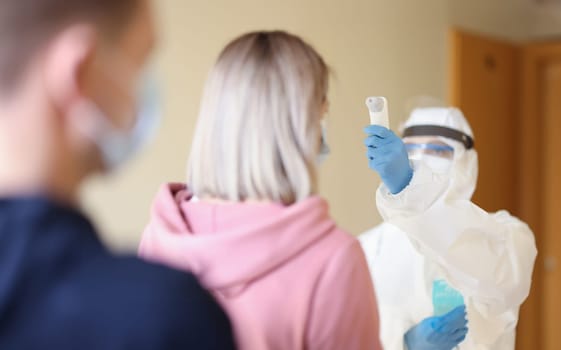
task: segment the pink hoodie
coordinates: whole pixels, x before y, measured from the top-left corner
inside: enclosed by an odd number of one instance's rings
[[[239,204],[217,204],[189,201],[190,197],[184,185],[167,185],[158,193],[152,211],[152,219],[143,236],[139,254],[148,259],[193,272],[216,297],[230,315],[240,349],[276,349],[281,350],[304,349],[380,349],[378,316],[375,297],[366,261],[359,244],[354,238],[338,228],[329,216],[327,203],[319,197],[313,197],[291,206],[268,203]]]

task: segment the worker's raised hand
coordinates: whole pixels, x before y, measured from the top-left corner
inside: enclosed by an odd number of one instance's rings
[[[453,349],[466,339],[468,331],[465,306],[461,306],[444,315],[437,317],[431,317],[424,320],[419,324],[408,331],[404,336],[404,340],[409,350],[449,350]]]
[[[390,130],[382,126],[376,125],[371,125],[363,129],[368,136],[365,142],[367,149],[367,155],[370,168],[378,173],[386,186],[392,194],[400,193],[403,189],[409,185],[413,175],[413,171],[409,162],[408,154],[402,139]]]

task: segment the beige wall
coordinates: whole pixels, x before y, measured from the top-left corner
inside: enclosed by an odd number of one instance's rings
[[[529,15],[533,10],[532,0],[449,0],[449,20],[452,25],[468,30],[500,38],[516,41],[524,40],[528,37],[530,29],[533,23],[533,15]]]
[[[445,94],[447,6],[444,0],[282,0],[211,0],[207,1],[157,0],[163,41],[157,61],[165,94],[165,117],[158,137],[148,150],[118,174],[107,180],[98,180],[89,185],[85,194],[87,209],[93,214],[109,243],[118,249],[130,249],[135,247],[147,219],[151,199],[160,183],[173,180],[183,181],[185,173],[185,166],[205,75],[222,47],[228,40],[246,31],[260,29],[286,29],[302,36],[316,46],[335,71],[330,97],[329,140],[333,153],[321,170],[321,191],[330,201],[333,214],[341,226],[356,234],[380,222],[373,199],[379,179],[366,167],[362,128],[369,122],[363,99],[369,95],[385,95],[389,98],[394,129],[404,117],[405,103],[410,96],[425,94],[442,98]]]
[[[541,38],[555,39],[559,40],[561,36],[561,3],[556,5],[542,6],[534,6],[532,13],[532,24],[531,22],[529,37],[532,39],[543,39]]]
[[[94,182],[87,189],[85,196],[87,208],[93,215],[111,246],[118,249],[132,250],[136,247],[142,229],[148,219],[150,202],[160,183],[171,180],[182,181],[203,83],[207,71],[221,48],[229,39],[248,30],[261,29],[286,29],[301,35],[313,43],[335,70],[336,76],[332,85],[329,141],[334,154],[321,169],[322,181],[321,191],[331,203],[333,214],[341,226],[357,234],[379,222],[373,196],[379,180],[365,164],[361,128],[368,122],[362,100],[369,94],[386,95],[389,99],[394,130],[404,117],[405,104],[409,97],[421,94],[442,98],[446,97],[447,31],[450,25],[515,41],[561,36],[561,8],[531,6],[528,0],[198,0],[157,0],[161,22],[163,43],[157,61],[165,96],[165,117],[158,137],[150,148],[113,178]]]
[[[554,39],[559,39],[561,35],[561,3],[557,1],[550,1],[548,5],[540,5],[537,0],[449,0],[449,20],[452,25],[476,32],[517,42],[525,42],[533,40]]]
[[[202,88],[206,74],[218,53],[228,40],[246,31],[260,29],[286,29],[302,36],[316,46],[335,71],[330,98],[329,141],[333,152],[326,164],[322,166],[321,192],[330,201],[333,214],[341,226],[356,234],[380,222],[373,198],[379,179],[367,168],[362,145],[362,128],[368,120],[363,101],[367,95],[384,95],[389,98],[393,129],[405,118],[406,103],[411,96],[428,95],[443,99],[446,95],[447,49],[447,31],[450,25],[517,41],[560,33],[561,10],[534,6],[527,0],[372,0],[210,0],[206,1],[156,0],[162,29],[161,49],[156,61],[165,96],[164,120],[159,135],[149,149],[119,173],[109,179],[93,181],[85,191],[86,207],[93,214],[109,243],[119,249],[131,249],[136,246],[142,229],[148,218],[150,202],[159,185],[167,181],[182,181]]]

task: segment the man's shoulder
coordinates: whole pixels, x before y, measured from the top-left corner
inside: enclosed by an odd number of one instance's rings
[[[147,300],[159,299],[163,302],[173,300],[180,305],[189,300],[195,299],[213,301],[209,294],[202,287],[192,274],[178,271],[159,265],[146,262],[134,256],[126,255],[121,256],[108,254],[84,263],[79,274],[87,284],[90,279],[99,286],[113,294],[115,299],[121,297],[130,300],[138,299],[139,302]]]
[[[200,344],[200,348],[209,348],[207,344],[224,344],[220,348],[231,348],[232,340],[231,326],[225,313],[210,293],[203,288],[192,274],[180,272],[166,267],[145,262],[134,256],[117,256],[107,255],[88,262],[81,267],[75,282],[82,296],[88,314],[94,318],[98,317],[113,324],[114,331],[121,330],[136,334],[148,343],[159,344],[163,336],[183,344]]]

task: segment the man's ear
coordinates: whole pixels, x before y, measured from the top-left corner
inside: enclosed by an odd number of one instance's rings
[[[93,26],[87,25],[75,25],[65,29],[56,36],[45,49],[42,69],[44,86],[48,95],[54,105],[60,112],[64,112],[73,105],[73,103],[81,98],[87,89],[84,77],[87,75],[88,70],[94,61],[98,40],[97,34]]]
[[[330,108],[330,103],[328,99],[326,98],[325,98],[322,104],[322,116],[329,114]]]

